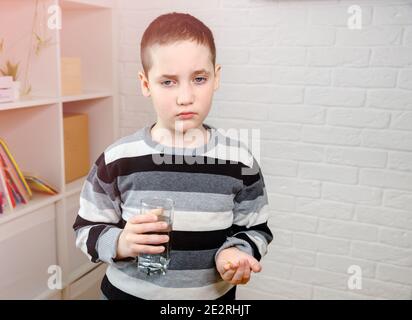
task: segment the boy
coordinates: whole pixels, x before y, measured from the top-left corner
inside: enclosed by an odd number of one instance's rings
[[[210,109],[214,90],[218,89],[221,66],[215,64],[216,53],[212,32],[201,22],[189,14],[172,13],[158,16],[148,27],[143,35],[141,43],[141,56],[143,71],[139,73],[143,95],[152,99],[157,115],[155,123],[119,140],[107,148],[94,164],[82,189],[78,216],[73,226],[76,232],[76,245],[94,262],[104,262],[109,265],[101,287],[106,299],[214,299],[235,300],[236,285],[248,283],[252,272],[259,272],[261,268],[260,261],[273,237],[267,225],[268,213],[268,201],[263,177],[256,161],[244,145],[225,136],[213,127],[203,123]],[[143,215],[138,214],[139,200],[147,196],[172,198],[175,203],[173,230],[170,237],[159,234],[165,228],[153,212]],[[163,275],[147,275],[137,270],[136,261],[138,254],[156,254],[164,251],[164,243],[170,241],[171,259],[167,273]],[[239,151],[228,156],[224,149]]]

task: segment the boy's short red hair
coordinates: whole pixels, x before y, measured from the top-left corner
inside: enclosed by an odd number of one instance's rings
[[[142,65],[146,76],[152,65],[149,49],[152,45],[157,44],[164,45],[183,40],[191,40],[209,47],[211,55],[211,59],[214,67],[215,67],[216,55],[216,50],[213,35],[211,31],[206,25],[196,18],[189,14],[173,12],[161,15],[151,22],[144,33],[141,40],[140,51]]]

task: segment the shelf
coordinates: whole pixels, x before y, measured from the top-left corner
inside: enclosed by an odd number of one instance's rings
[[[19,99],[21,100],[10,102],[4,103],[0,103],[0,111],[15,109],[33,107],[56,103],[60,102],[58,97],[40,97],[32,96],[30,97],[26,97]]]
[[[64,291],[80,296],[89,289],[83,285],[84,276],[99,281],[93,271],[97,266],[89,262],[87,256],[77,248],[73,225],[79,210],[79,196],[87,176],[65,184],[65,160],[64,113],[82,113],[88,115],[88,129],[90,168],[98,157],[117,137],[118,102],[117,73],[117,18],[115,14],[116,0],[0,0],[0,20],[6,28],[0,38],[4,40],[4,50],[0,56],[0,67],[13,56],[13,64],[20,61],[19,80],[32,86],[30,95],[13,102],[0,103],[0,138],[4,140],[21,171],[40,177],[52,185],[60,194],[54,195],[34,192],[31,200],[26,204],[0,214],[0,250],[7,258],[0,268],[0,298],[61,298]],[[75,57],[81,60],[81,94],[62,96],[62,62],[64,57]],[[47,268],[51,265],[60,265],[62,272],[63,290],[51,292],[47,285]],[[63,21],[61,29],[47,28],[48,6],[60,5]],[[47,41],[47,45],[35,47],[38,37]],[[29,52],[29,48],[38,48],[37,53]],[[29,260],[29,265],[21,262]],[[33,32],[39,36],[33,38]]]
[[[91,93],[93,92],[89,93],[86,93],[78,95],[70,96],[64,96],[61,98],[61,102],[69,102],[86,100],[111,97],[113,96],[113,93],[111,92],[99,92]]]
[[[92,9],[99,8],[113,8],[114,6],[114,1],[112,0],[63,0],[61,3],[62,8],[65,9],[83,9],[94,8]]]
[[[33,212],[36,210],[46,206],[55,202],[63,198],[62,194],[53,195],[49,195],[37,193],[33,192],[33,196],[31,200],[27,204],[23,205],[19,205],[12,211],[8,210],[1,214],[0,215],[0,225],[7,223],[15,219],[21,218],[23,216]]]
[[[76,180],[65,185],[65,197],[72,195],[81,191],[81,189],[86,179],[86,177],[82,177],[82,178]]]
[[[70,96],[64,96],[60,98],[56,97],[45,97],[33,96],[21,98],[20,100],[12,102],[0,103],[0,111],[33,107],[56,103],[61,102],[68,102],[95,99],[111,97],[113,96],[113,92],[104,91],[106,92],[90,92],[78,95]]]
[[[112,19],[112,10],[107,9],[101,10],[71,10],[63,6],[62,11],[62,21],[64,21],[64,26],[60,31],[60,57],[73,57],[80,58],[81,64],[81,81],[83,92],[113,91],[113,49],[112,44],[113,38]]]
[[[1,30],[1,38],[4,44],[3,50],[0,56],[0,64],[2,68],[6,61],[10,59],[14,64],[19,63],[17,80],[20,81],[23,91],[25,83],[31,87],[31,95],[35,96],[50,97],[58,96],[58,72],[57,67],[58,59],[57,55],[58,45],[58,33],[56,29],[46,28],[40,27],[40,18],[47,14],[47,7],[55,2],[55,0],[46,0],[37,2],[32,0],[28,1],[2,0],[0,12]],[[45,42],[41,45],[36,43],[35,34]],[[12,108],[13,103],[7,107]],[[2,109],[3,104],[0,104],[0,109]]]
[[[112,96],[105,98],[67,102],[63,103],[63,113],[83,113],[88,115],[89,135],[89,150],[90,168],[95,161],[105,149],[109,145],[113,142],[113,138],[115,133],[114,113],[113,104],[114,104]],[[103,127],[102,123],[106,124]]]
[[[23,108],[5,110],[0,113],[0,136],[6,143],[21,171],[40,177],[47,181],[56,188],[60,192],[63,186],[61,176],[63,157],[60,149],[61,145],[62,125],[60,110],[57,103],[29,108]]]

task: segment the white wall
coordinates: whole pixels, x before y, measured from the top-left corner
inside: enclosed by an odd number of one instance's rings
[[[207,122],[222,128],[262,128],[261,162],[270,199],[272,213],[270,225],[276,237],[263,261],[264,271],[239,291],[239,298],[258,299],[356,299],[360,298],[412,299],[412,1],[286,1],[250,0],[168,1],[153,0],[149,1],[120,0],[120,44],[121,114],[120,133],[126,135],[156,119],[150,101],[141,96],[137,75],[140,69],[139,44],[144,28],[158,15],[172,11],[188,12],[196,16],[209,26],[215,34],[217,49],[217,62],[222,64],[222,84],[214,100],[213,109]],[[363,30],[347,29],[348,7],[355,2],[362,7]],[[352,264],[362,267],[362,290],[349,290],[347,283],[349,278],[348,269]]]

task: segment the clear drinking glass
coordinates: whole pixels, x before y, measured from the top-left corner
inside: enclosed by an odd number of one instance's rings
[[[167,223],[169,227],[163,232],[153,232],[152,234],[168,235],[170,241],[170,233],[172,229],[174,208],[174,200],[167,198],[161,198],[151,197],[141,199],[140,204],[140,214],[147,214],[151,210],[160,208],[164,209],[158,213],[158,221],[163,221]],[[164,275],[166,273],[170,260],[170,247],[169,242],[160,244],[166,248],[161,254],[138,254],[137,261],[138,270],[147,274],[147,275],[158,274]]]

